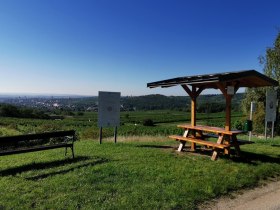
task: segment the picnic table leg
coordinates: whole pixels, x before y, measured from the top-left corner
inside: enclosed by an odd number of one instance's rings
[[[213,161],[217,159],[218,157],[218,152],[219,152],[217,148],[215,148],[211,158],[212,161],[213,159]],[[223,140],[223,136],[221,136],[223,135],[219,136],[217,143],[220,144],[221,144]]]
[[[193,143],[192,141],[191,146],[191,151],[196,151],[196,143]]]
[[[191,149],[189,150],[193,151],[196,151],[196,143],[192,142],[191,143]],[[194,130],[192,130],[191,133],[194,138],[196,137],[196,131]],[[189,134],[189,133],[188,132],[188,134]]]
[[[239,156],[240,156],[240,149],[237,139],[235,135],[232,136],[232,141],[234,148],[235,146],[236,155]]]
[[[225,136],[225,140],[224,138],[225,142],[224,144],[228,145],[229,143],[230,145],[230,137],[229,136]],[[230,155],[230,147],[226,148],[224,148],[224,154],[226,155]]]
[[[180,144],[177,151],[181,152],[184,147],[186,143],[185,141],[180,141]]]
[[[183,149],[186,143],[185,141],[180,141],[180,144],[177,151],[181,152]],[[188,128],[187,131],[186,129],[183,135],[183,137],[187,137],[189,133],[189,132]]]

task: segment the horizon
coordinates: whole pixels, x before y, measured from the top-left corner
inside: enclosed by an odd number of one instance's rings
[[[67,97],[81,98],[94,97],[98,97],[98,95],[85,95],[67,94],[47,94],[41,93],[43,94],[33,93],[0,93],[0,98],[5,97],[9,98],[16,97],[26,97],[30,98],[43,97],[57,97],[55,98],[64,97],[62,98]],[[154,95],[159,95],[167,97],[188,97],[190,96],[186,93],[185,95],[171,95],[159,94],[157,93],[155,94],[151,93],[153,94],[139,95],[121,95],[121,97],[138,97]],[[221,91],[216,93],[211,93],[201,94],[202,96],[209,95],[222,95]],[[238,92],[234,95],[239,94],[243,94],[246,92]]]
[[[189,75],[208,74],[242,70],[247,69],[254,69],[262,73],[264,68],[259,62],[258,57],[265,54],[267,48],[272,46],[279,30],[280,24],[279,1],[274,0],[262,1],[242,1],[226,2],[215,0],[210,2],[205,0],[197,2],[189,1],[155,0],[151,1],[143,0],[130,1],[126,0],[91,1],[87,0],[80,2],[71,0],[51,1],[16,0],[12,1],[2,1],[0,9],[0,22],[2,31],[0,35],[0,92],[10,94],[17,93],[45,95],[97,95],[99,91],[107,91],[120,92],[124,95],[132,95],[137,96],[155,94],[182,96],[186,94],[181,87],[161,88],[150,89],[146,87],[146,83]],[[213,94],[212,90],[205,93]]]

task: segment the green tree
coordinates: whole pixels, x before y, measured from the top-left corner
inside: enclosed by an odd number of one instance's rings
[[[247,114],[248,116],[250,109],[250,102],[254,100],[257,104],[257,108],[256,113],[257,113],[253,118],[255,131],[262,132],[263,132],[264,128],[265,112],[264,113],[265,101],[265,96],[266,90],[269,88],[247,88],[245,93],[246,93],[244,98],[242,102],[242,106],[243,112]],[[259,57],[260,65],[261,63],[264,67],[264,74],[280,82],[280,32],[278,32],[278,34],[275,40],[274,45],[273,47],[266,48],[266,52],[265,56],[261,56]],[[278,97],[278,99],[280,95],[280,91],[279,87],[276,88]],[[280,129],[279,125],[277,125],[276,129],[279,133]],[[278,113],[277,115],[277,120],[278,118]]]

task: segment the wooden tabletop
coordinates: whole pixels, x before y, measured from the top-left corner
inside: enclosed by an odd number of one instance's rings
[[[183,125],[179,125],[176,127],[187,129],[197,130],[202,131],[214,133],[219,134],[235,135],[240,134],[245,132],[241,130],[235,130],[227,131],[223,128],[217,127],[208,126],[200,125],[193,126],[190,124],[181,124]]]

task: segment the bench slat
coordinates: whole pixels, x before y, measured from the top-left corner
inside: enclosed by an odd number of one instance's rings
[[[67,131],[61,131],[49,132],[34,134],[19,135],[13,136],[6,136],[0,137],[0,143],[5,142],[15,142],[27,140],[45,139],[58,137],[73,136],[75,135],[75,131],[74,130],[71,130]]]
[[[239,145],[250,144],[256,143],[253,141],[251,141],[239,139],[237,141]],[[203,134],[203,137],[208,138],[218,138],[219,136],[215,134]]]
[[[230,145],[220,144],[214,142],[202,140],[202,139],[193,138],[189,137],[185,137],[177,135],[172,135],[168,137],[174,139],[178,141],[178,140],[191,142],[196,143],[203,145],[210,146],[215,148],[219,148],[222,149],[230,147]]]

